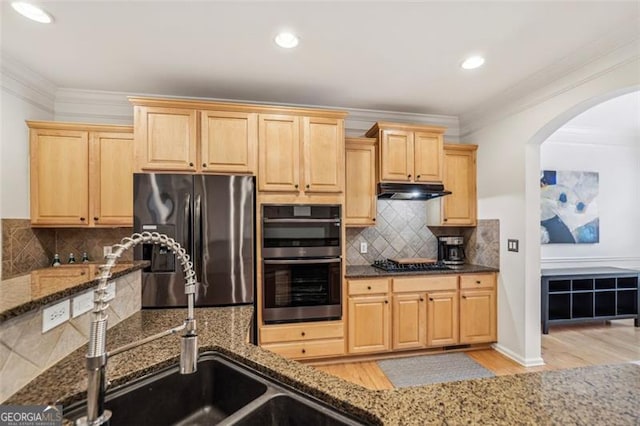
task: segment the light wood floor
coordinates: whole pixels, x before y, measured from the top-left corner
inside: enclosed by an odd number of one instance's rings
[[[526,368],[492,349],[485,349],[465,352],[473,359],[497,375],[505,375],[594,365],[611,364],[640,360],[640,328],[633,327],[633,320],[619,320],[604,324],[595,323],[582,325],[562,326],[551,327],[549,335],[542,335],[542,356],[545,362],[543,366]],[[380,369],[375,361],[360,362],[325,365],[315,367],[333,375],[374,390],[389,389],[394,387]]]

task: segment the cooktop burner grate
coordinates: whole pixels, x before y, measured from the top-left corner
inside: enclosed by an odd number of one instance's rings
[[[373,262],[372,266],[388,272],[396,272],[419,271],[427,271],[448,270],[452,269],[452,268],[440,262],[436,263],[413,263],[403,264],[387,259],[385,260],[378,260]]]

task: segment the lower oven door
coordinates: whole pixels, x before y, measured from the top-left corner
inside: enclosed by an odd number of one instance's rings
[[[305,259],[264,259],[263,264],[263,322],[268,323],[277,323],[340,319],[342,314],[341,295],[341,258],[307,258]]]

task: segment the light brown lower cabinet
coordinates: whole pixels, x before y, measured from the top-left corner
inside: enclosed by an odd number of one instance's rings
[[[421,293],[409,293],[407,294],[395,294],[392,296],[393,300],[392,310],[393,324],[393,349],[417,349],[425,347],[426,341],[426,336],[427,318],[426,311],[425,294]]]
[[[276,325],[269,325],[261,327],[259,332],[261,346],[266,349],[292,359],[318,358],[345,355],[344,325],[343,321],[331,321],[329,322],[311,322],[298,324]]]
[[[458,294],[456,290],[451,292],[435,292],[427,294],[427,310],[428,316],[427,321],[427,346],[440,346],[453,345],[457,344],[459,340],[458,317]]]
[[[348,326],[349,330],[348,335],[348,352],[353,354],[360,353],[381,352],[390,350],[390,305],[388,295],[384,294],[383,295],[361,296],[349,297],[348,313],[349,317]]]
[[[480,290],[462,290],[460,294],[460,343],[470,344],[475,343],[492,342],[496,340],[496,314],[495,289],[482,289]]]

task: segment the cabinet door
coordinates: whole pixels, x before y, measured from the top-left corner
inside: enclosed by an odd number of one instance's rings
[[[460,343],[479,343],[492,342],[496,341],[497,336],[496,329],[496,313],[495,292],[492,290],[462,290],[460,298]]]
[[[196,110],[176,108],[154,107],[146,107],[136,106],[134,110],[135,120],[136,169],[147,171],[196,171],[196,123],[197,119]]]
[[[399,294],[393,295],[393,303],[392,312],[393,318],[392,322],[393,326],[393,349],[401,349],[422,348],[425,346],[426,328],[426,312],[424,294]]]
[[[253,113],[200,111],[201,137],[201,161],[202,171],[241,173],[254,173],[256,165],[258,129],[257,120],[257,114]]]
[[[133,134],[127,133],[91,132],[91,173],[90,180],[91,184],[90,203],[92,207],[92,214],[91,219],[95,225],[112,225],[133,226]]]
[[[476,189],[476,167],[475,150],[446,149],[444,156],[444,172],[443,183],[446,189],[453,193],[442,198],[442,223],[448,225],[465,225],[476,226],[476,206],[477,202]]]
[[[32,129],[30,133],[30,195],[31,221],[33,225],[62,225],[78,227],[89,225],[88,207],[89,179],[89,153],[88,132],[84,131]]]
[[[345,225],[374,225],[376,216],[376,204],[375,143],[350,143],[347,139],[346,157],[345,208]]]
[[[379,295],[375,296],[369,296],[353,297],[349,298],[349,308],[348,312],[349,334],[348,339],[349,353],[362,353],[388,351],[390,348],[390,307],[387,295]]]
[[[262,191],[298,191],[300,183],[299,172],[300,168],[299,133],[299,118],[295,116],[281,115],[259,115],[259,157],[258,188]]]
[[[459,332],[458,319],[458,292],[438,292],[426,294],[428,298],[427,317],[427,346],[441,346],[450,345],[458,343]]]
[[[442,182],[443,147],[443,140],[442,135],[423,132],[414,132],[414,170],[415,176],[414,180],[417,182]]]
[[[304,192],[342,192],[344,187],[344,143],[343,120],[337,119],[310,117],[304,117],[302,125],[304,158]]]
[[[382,130],[380,146],[380,181],[412,181],[413,171],[413,132],[394,130]]]

